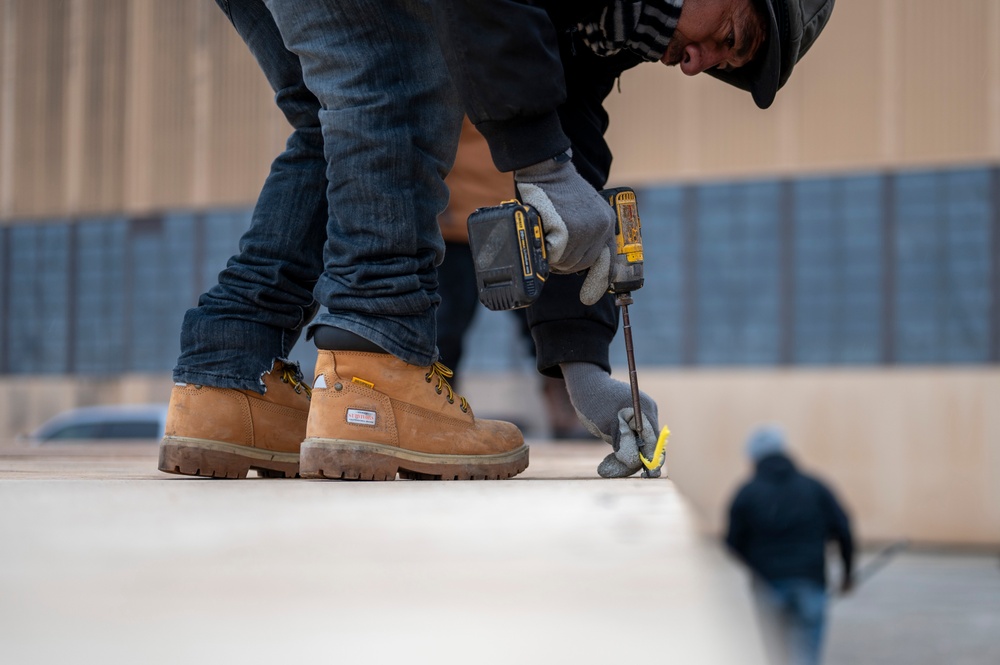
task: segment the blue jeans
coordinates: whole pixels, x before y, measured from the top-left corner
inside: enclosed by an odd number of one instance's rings
[[[796,665],[816,665],[820,664],[827,598],[826,588],[808,579],[793,579],[766,581],[758,578],[754,580],[753,589],[759,617],[765,634],[765,640],[772,652],[772,662]]]
[[[313,324],[332,325],[358,334],[413,365],[429,365],[436,357],[437,266],[445,250],[436,219],[448,201],[444,178],[453,163],[462,117],[432,26],[430,4],[425,0],[217,0],[251,51],[275,92],[275,101],[293,127],[284,152],[276,158],[253,211],[250,227],[216,284],[185,314],[175,381],[262,391],[261,377],[278,359],[285,359],[311,318],[321,309]]]

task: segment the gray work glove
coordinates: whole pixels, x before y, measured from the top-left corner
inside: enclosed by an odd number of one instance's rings
[[[631,391],[629,385],[613,379],[603,368],[591,363],[578,362],[560,364],[571,401],[581,421],[590,432],[610,444],[615,451],[605,458],[597,468],[599,475],[605,478],[627,477],[645,468],[639,457],[640,452],[650,461],[653,457],[659,433],[657,405],[646,393],[640,393],[640,406],[643,423],[642,442],[638,441],[633,427],[634,415]],[[652,477],[658,477],[661,471],[659,467],[646,473]]]
[[[595,304],[608,290],[612,254],[615,250],[614,232],[616,219],[613,209],[593,187],[581,177],[571,162],[570,150],[558,156],[525,168],[516,170],[514,176],[521,202],[532,206],[541,216],[545,237],[549,266],[553,273],[571,273],[590,268],[580,292],[580,300],[587,305]]]

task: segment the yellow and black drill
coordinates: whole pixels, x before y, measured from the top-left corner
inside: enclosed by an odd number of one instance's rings
[[[479,299],[490,310],[507,310],[529,306],[538,298],[549,275],[542,221],[533,207],[512,200],[490,207],[478,208],[468,219],[470,247],[476,271]],[[627,186],[600,191],[616,213],[616,253],[611,262],[609,292],[614,294],[616,303],[621,309],[635,421],[635,430],[640,443],[642,439],[642,418],[628,306],[633,303],[632,292],[643,286],[643,250],[640,219],[634,190]]]

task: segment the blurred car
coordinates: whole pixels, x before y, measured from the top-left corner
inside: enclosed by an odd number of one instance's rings
[[[138,405],[111,405],[83,407],[64,412],[47,421],[31,433],[18,438],[29,443],[65,442],[78,440],[99,441],[124,440],[133,441],[146,440],[157,441],[163,436],[167,411],[167,404],[142,404]]]

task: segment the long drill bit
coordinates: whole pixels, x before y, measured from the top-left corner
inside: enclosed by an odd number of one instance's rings
[[[616,304],[621,307],[622,315],[623,329],[629,373],[629,378],[634,410],[634,427],[639,445],[641,445],[643,427],[640,403],[640,394],[638,386],[637,374],[634,356],[633,341],[628,306],[634,302],[630,292],[623,292],[616,295]]]

